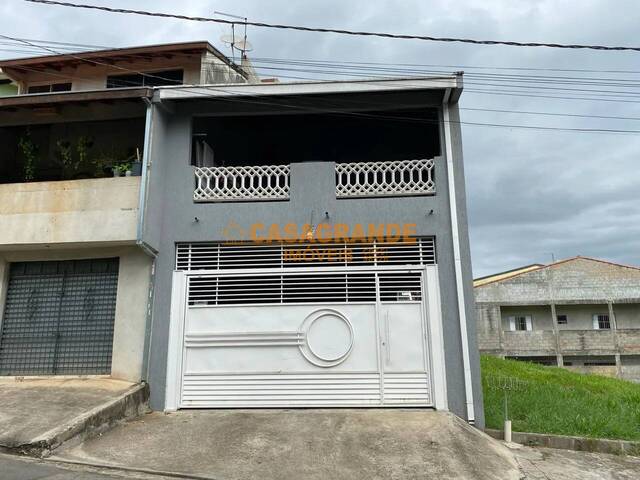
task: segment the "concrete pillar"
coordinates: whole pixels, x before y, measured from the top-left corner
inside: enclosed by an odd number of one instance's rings
[[[501,351],[504,351],[504,335],[503,324],[502,319],[501,308],[500,304],[495,306],[496,311],[495,312],[497,316],[497,323],[498,321],[497,327],[499,338],[499,347]]]
[[[134,382],[139,382],[143,378],[144,350],[147,323],[147,312],[152,260],[141,250],[137,248],[132,248],[123,253],[120,257],[115,318],[111,377]]]
[[[560,368],[564,365],[563,360],[563,356],[561,352],[559,334],[559,330],[557,322],[557,315],[555,302],[550,304],[553,330],[555,339],[556,349],[556,354],[557,364]]]
[[[607,302],[609,316],[613,338],[615,351],[616,373],[618,378],[622,378],[622,368],[620,354],[620,350],[616,319],[612,301]]]

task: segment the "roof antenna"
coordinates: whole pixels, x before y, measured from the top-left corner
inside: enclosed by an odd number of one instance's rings
[[[251,51],[253,47],[247,40],[247,24],[248,18],[236,15],[218,11],[214,11],[214,14],[231,18],[242,20],[244,24],[244,34],[242,39],[236,40],[235,26],[235,22],[231,22],[231,35],[224,35],[220,38],[222,42],[230,45],[231,49],[233,63],[235,63],[235,50],[239,50],[241,61],[245,56],[246,52]]]

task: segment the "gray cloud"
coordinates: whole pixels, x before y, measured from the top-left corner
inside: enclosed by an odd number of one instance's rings
[[[474,272],[478,276],[528,263],[539,262],[580,254],[640,265],[640,135],[610,135],[495,128],[463,125],[467,189]],[[636,44],[640,7],[635,0],[615,1],[615,9],[607,0],[538,0],[532,1],[492,0],[430,1],[314,0],[305,2],[244,0],[196,1],[92,1],[96,3],[209,16],[214,9],[248,16],[251,20],[321,26],[510,40],[614,44]],[[288,32],[253,28],[249,30],[255,57],[483,66],[506,66],[640,71],[640,54],[585,51],[563,51],[541,48],[488,47]],[[121,46],[202,39],[208,39],[222,49],[218,38],[228,30],[217,25],[117,15],[26,4],[16,0],[8,0],[0,5],[0,31],[7,35],[110,46]],[[640,103],[617,103],[488,95],[472,92],[479,80],[467,76],[461,107],[563,112],[589,115],[640,116]],[[640,130],[640,121],[586,119],[483,112],[462,110],[462,121],[578,128],[616,128]],[[588,76],[640,81],[640,74],[592,73]],[[0,57],[8,58],[22,55],[0,50]],[[548,95],[567,96],[566,92],[549,90]],[[263,76],[271,76],[277,73],[265,70]],[[570,72],[557,75],[578,76]]]

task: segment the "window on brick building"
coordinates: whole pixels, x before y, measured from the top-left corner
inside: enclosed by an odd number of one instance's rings
[[[607,314],[594,314],[593,317],[593,325],[594,329],[611,329],[611,325],[609,315]]]
[[[509,317],[510,327],[511,331],[532,331],[532,319],[530,315],[521,315],[519,316],[515,316]]]
[[[568,316],[566,315],[557,315],[557,324],[560,325],[566,325],[568,322]]]

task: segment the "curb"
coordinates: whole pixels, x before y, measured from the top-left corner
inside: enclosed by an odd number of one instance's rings
[[[520,444],[529,446],[590,452],[610,454],[623,455],[640,456],[640,442],[581,437],[520,432],[512,432],[512,441]],[[504,440],[504,432],[500,430],[490,429],[486,428],[485,433],[494,438],[500,440]]]
[[[86,467],[98,470],[108,470],[116,472],[135,473],[142,473],[156,476],[192,480],[218,480],[216,477],[204,476],[197,474],[192,474],[143,468],[122,466],[113,464],[84,462],[82,461],[66,460],[53,457],[52,458],[44,459],[44,463],[81,467]]]
[[[116,398],[94,408],[78,416],[68,423],[53,429],[24,444],[13,446],[5,446],[1,448],[4,452],[39,457],[47,457],[57,448],[64,443],[72,439],[83,440],[104,432],[120,420],[136,417],[146,412],[148,408],[146,404],[149,396],[149,385],[143,382],[132,387]]]

